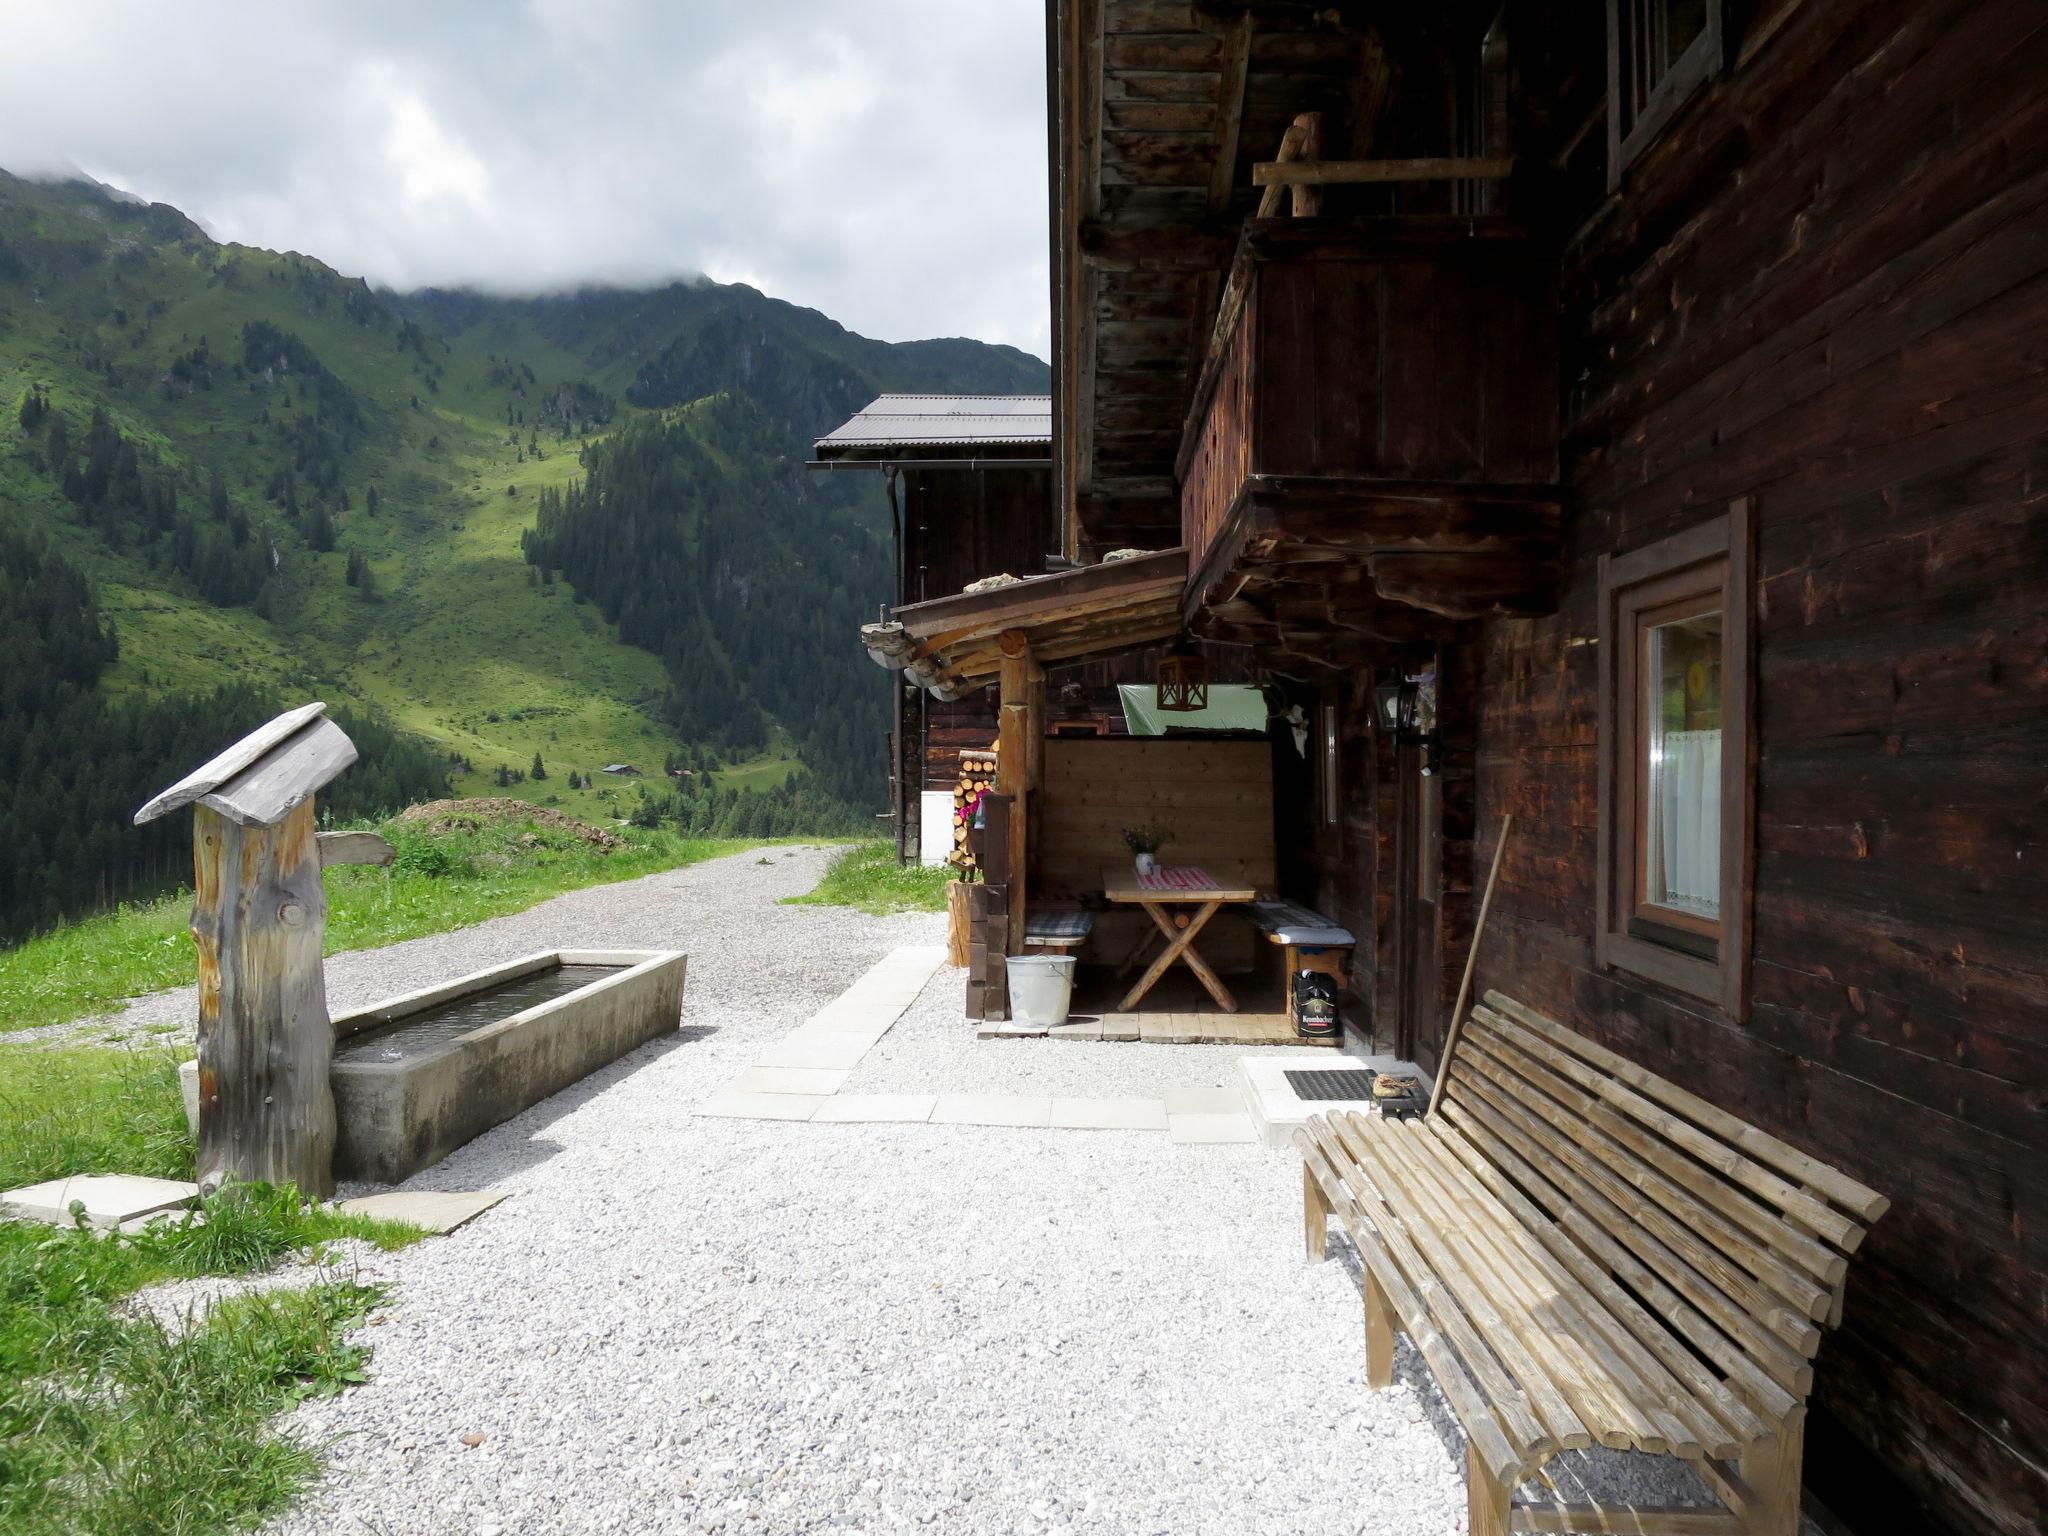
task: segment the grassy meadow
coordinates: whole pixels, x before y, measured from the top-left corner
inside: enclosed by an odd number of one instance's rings
[[[14,1536],[153,1536],[249,1529],[318,1475],[318,1452],[275,1432],[274,1417],[303,1396],[331,1394],[364,1379],[370,1350],[351,1335],[382,1294],[339,1271],[304,1289],[233,1297],[218,1304],[201,1324],[168,1327],[122,1304],[138,1289],[163,1281],[259,1273],[291,1254],[312,1255],[341,1237],[364,1239],[388,1250],[419,1239],[418,1230],[311,1207],[290,1189],[230,1185],[188,1219],[165,1219],[138,1233],[115,1235],[0,1221],[0,1527]],[[176,1080],[177,1057],[165,1051],[0,1045],[0,1189],[78,1173],[118,1171],[190,1179],[194,1160]]]
[[[427,832],[402,822],[378,827],[398,854],[392,870],[337,865],[323,874],[329,902],[326,951],[331,954],[442,932],[518,911],[562,892],[677,868],[758,845],[759,839],[685,838],[667,831],[619,828],[620,847],[602,852],[574,833],[514,816],[469,831]],[[187,925],[192,897],[183,891],[153,901],[128,905],[69,924],[0,953],[0,1034],[73,1020],[112,1010],[128,997],[194,982],[196,965]]]

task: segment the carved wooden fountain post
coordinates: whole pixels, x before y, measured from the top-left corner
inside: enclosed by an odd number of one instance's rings
[[[326,838],[315,830],[314,792],[356,760],[349,738],[314,703],[280,715],[138,810],[137,825],[195,801],[194,846],[196,896],[191,926],[198,950],[199,1008],[197,1059],[199,1091],[198,1183],[208,1193],[230,1180],[294,1183],[309,1196],[331,1194],[335,1115],[329,1077],[333,1047],[322,960],[326,907],[321,871]],[[366,834],[339,834],[324,862],[389,862],[389,846]]]

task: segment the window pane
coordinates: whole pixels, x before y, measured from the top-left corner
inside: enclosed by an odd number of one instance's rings
[[[1644,892],[1648,902],[1710,921],[1719,919],[1721,815],[1722,674],[1722,614],[1716,611],[1653,626],[1648,630],[1645,675],[1647,682],[1645,746],[1647,752]]]

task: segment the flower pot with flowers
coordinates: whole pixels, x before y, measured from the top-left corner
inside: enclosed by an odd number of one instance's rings
[[[1172,834],[1166,829],[1155,826],[1141,825],[1124,829],[1121,836],[1133,854],[1136,872],[1141,878],[1152,875],[1158,868],[1157,854],[1171,839]]]

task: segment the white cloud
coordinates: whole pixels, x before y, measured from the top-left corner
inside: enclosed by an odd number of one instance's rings
[[[29,171],[67,163],[182,209],[232,239],[313,253],[343,271],[397,286],[471,284],[516,292],[590,281],[643,282],[700,271],[735,277],[886,339],[962,333],[1047,350],[1043,8],[1029,0],[752,0],[531,0],[522,8],[486,0],[360,0],[259,7],[227,0],[42,6],[0,1],[0,166]]]

